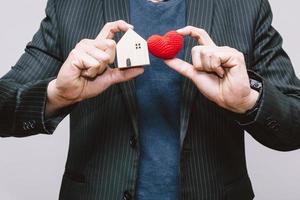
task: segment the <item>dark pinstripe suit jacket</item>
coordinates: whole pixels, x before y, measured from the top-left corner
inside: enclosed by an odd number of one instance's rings
[[[25,52],[17,63],[0,81],[0,128],[2,137],[14,136],[23,137],[40,133],[51,134],[64,116],[71,112],[71,131],[69,153],[63,178],[60,196],[60,200],[75,200],[130,199],[134,198],[139,154],[137,116],[135,100],[134,81],[113,86],[99,96],[84,101],[71,108],[66,108],[58,116],[45,120],[44,113],[46,98],[46,90],[48,82],[55,77],[71,49],[83,38],[94,38],[106,22],[121,19],[129,21],[128,0],[49,0],[46,11],[47,17],[42,21],[40,29],[26,48]],[[182,93],[181,118],[181,167],[182,199],[209,200],[250,200],[254,197],[246,168],[244,146],[244,129],[261,143],[271,148],[283,151],[297,149],[300,145],[300,82],[295,75],[290,60],[283,50],[281,36],[271,27],[272,15],[268,0],[187,0],[187,24],[206,29],[218,45],[232,46],[245,54],[248,69],[258,74],[263,84],[262,101],[254,120],[241,122],[240,117],[221,109],[202,95],[188,79],[184,81]],[[197,44],[188,37],[185,42],[186,48],[186,61],[191,59],[190,48]]]

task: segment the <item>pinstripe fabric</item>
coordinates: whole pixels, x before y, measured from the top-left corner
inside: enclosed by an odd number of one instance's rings
[[[129,10],[129,3],[126,1],[118,1],[104,0],[104,11],[105,21],[109,22],[110,21],[115,21],[121,19],[122,19],[130,23]],[[125,83],[121,84],[120,85],[121,89],[125,98],[126,104],[131,117],[134,129],[136,136],[138,136],[137,112],[136,104],[136,100],[135,87],[134,80],[132,80]],[[116,37],[116,41],[119,41],[123,34],[117,32]]]
[[[210,33],[211,25],[213,14],[213,10],[214,0],[208,1],[202,1],[198,2],[197,0],[187,0],[187,13],[186,24],[191,25],[196,27],[200,27]],[[181,123],[180,128],[181,126],[180,133],[181,144],[182,146],[187,131],[189,120],[191,110],[191,106],[196,92],[196,88],[193,83],[189,80],[185,78],[183,85],[183,93],[181,109]],[[192,40],[190,37],[185,39],[185,48],[186,46],[185,59],[189,62],[191,62],[191,48],[196,45],[197,45],[195,40]]]
[[[45,106],[47,83],[55,77],[71,49],[83,38],[95,38],[105,23],[119,19],[129,20],[128,1],[110,0],[49,0],[46,11],[47,16],[42,22],[39,30],[27,46],[24,54],[17,63],[0,81],[0,128],[2,137],[14,136],[23,137],[40,133],[51,134],[62,118],[72,110],[70,117],[70,141],[69,152],[61,187],[60,200],[75,200],[130,199],[134,196],[139,154],[139,147],[133,145],[132,138],[138,138],[137,117],[135,103],[135,87],[133,81],[113,86],[97,97],[83,101],[73,107],[64,109],[58,116],[45,121],[43,117]],[[183,200],[253,200],[253,191],[247,173],[244,148],[244,129],[263,144],[276,150],[292,150],[300,147],[300,123],[297,119],[300,113],[300,81],[295,75],[290,60],[281,47],[282,43],[281,36],[271,27],[272,15],[267,0],[187,0],[187,24],[206,29],[217,44],[233,47],[244,53],[249,71],[263,82],[262,102],[255,120],[241,123],[237,115],[221,109],[198,92],[192,82],[186,79],[183,84],[181,114],[181,183]],[[190,49],[197,44],[188,37],[185,41],[186,49],[186,60],[191,61]],[[121,37],[118,33],[116,40]]]

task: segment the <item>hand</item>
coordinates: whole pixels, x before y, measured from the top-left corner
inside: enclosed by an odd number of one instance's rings
[[[142,68],[135,68],[124,70],[110,68],[108,65],[113,63],[115,58],[115,52],[116,44],[113,38],[115,33],[121,31],[125,32],[129,28],[133,28],[132,25],[120,20],[120,21],[111,22],[106,24],[105,25],[95,40],[84,39],[76,45],[76,46],[70,53],[64,64],[62,66],[56,79],[50,82],[48,88],[48,100],[46,110],[46,116],[61,108],[89,98],[97,96],[113,84],[129,80],[143,73],[144,69]]]
[[[228,47],[218,47],[204,30],[190,26],[183,28],[176,31],[184,36],[189,35],[197,40],[199,45],[192,48],[192,65],[182,60],[175,58],[176,59],[165,60],[166,64],[181,74],[192,80],[203,95],[221,107],[237,113],[244,113],[255,105],[259,95],[257,91],[251,89],[250,86],[249,79],[243,54],[235,49]]]

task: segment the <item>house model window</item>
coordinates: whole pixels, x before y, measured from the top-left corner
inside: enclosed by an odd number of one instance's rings
[[[147,41],[145,40],[139,35],[136,32],[131,29],[129,29],[120,40],[117,44],[116,50],[117,52],[117,58],[118,68],[125,68],[141,66],[150,65],[149,53],[148,50]]]
[[[135,43],[136,49],[141,49],[141,44],[140,43],[136,43],[136,45]]]

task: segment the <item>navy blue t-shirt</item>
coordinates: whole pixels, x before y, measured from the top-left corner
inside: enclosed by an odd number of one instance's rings
[[[179,199],[180,183],[179,173],[180,153],[180,113],[181,87],[182,77],[176,72],[164,64],[164,62],[150,55],[150,59],[151,65],[145,67],[145,73],[136,79],[136,90],[137,100],[140,149],[140,157],[136,195],[138,200],[174,200]],[[158,34],[162,35],[168,31],[177,29],[185,26],[185,0],[171,0],[159,3],[155,3],[145,0],[130,0],[130,11],[131,23],[135,26],[134,30],[145,39],[154,34]],[[183,58],[183,49],[176,57]]]

